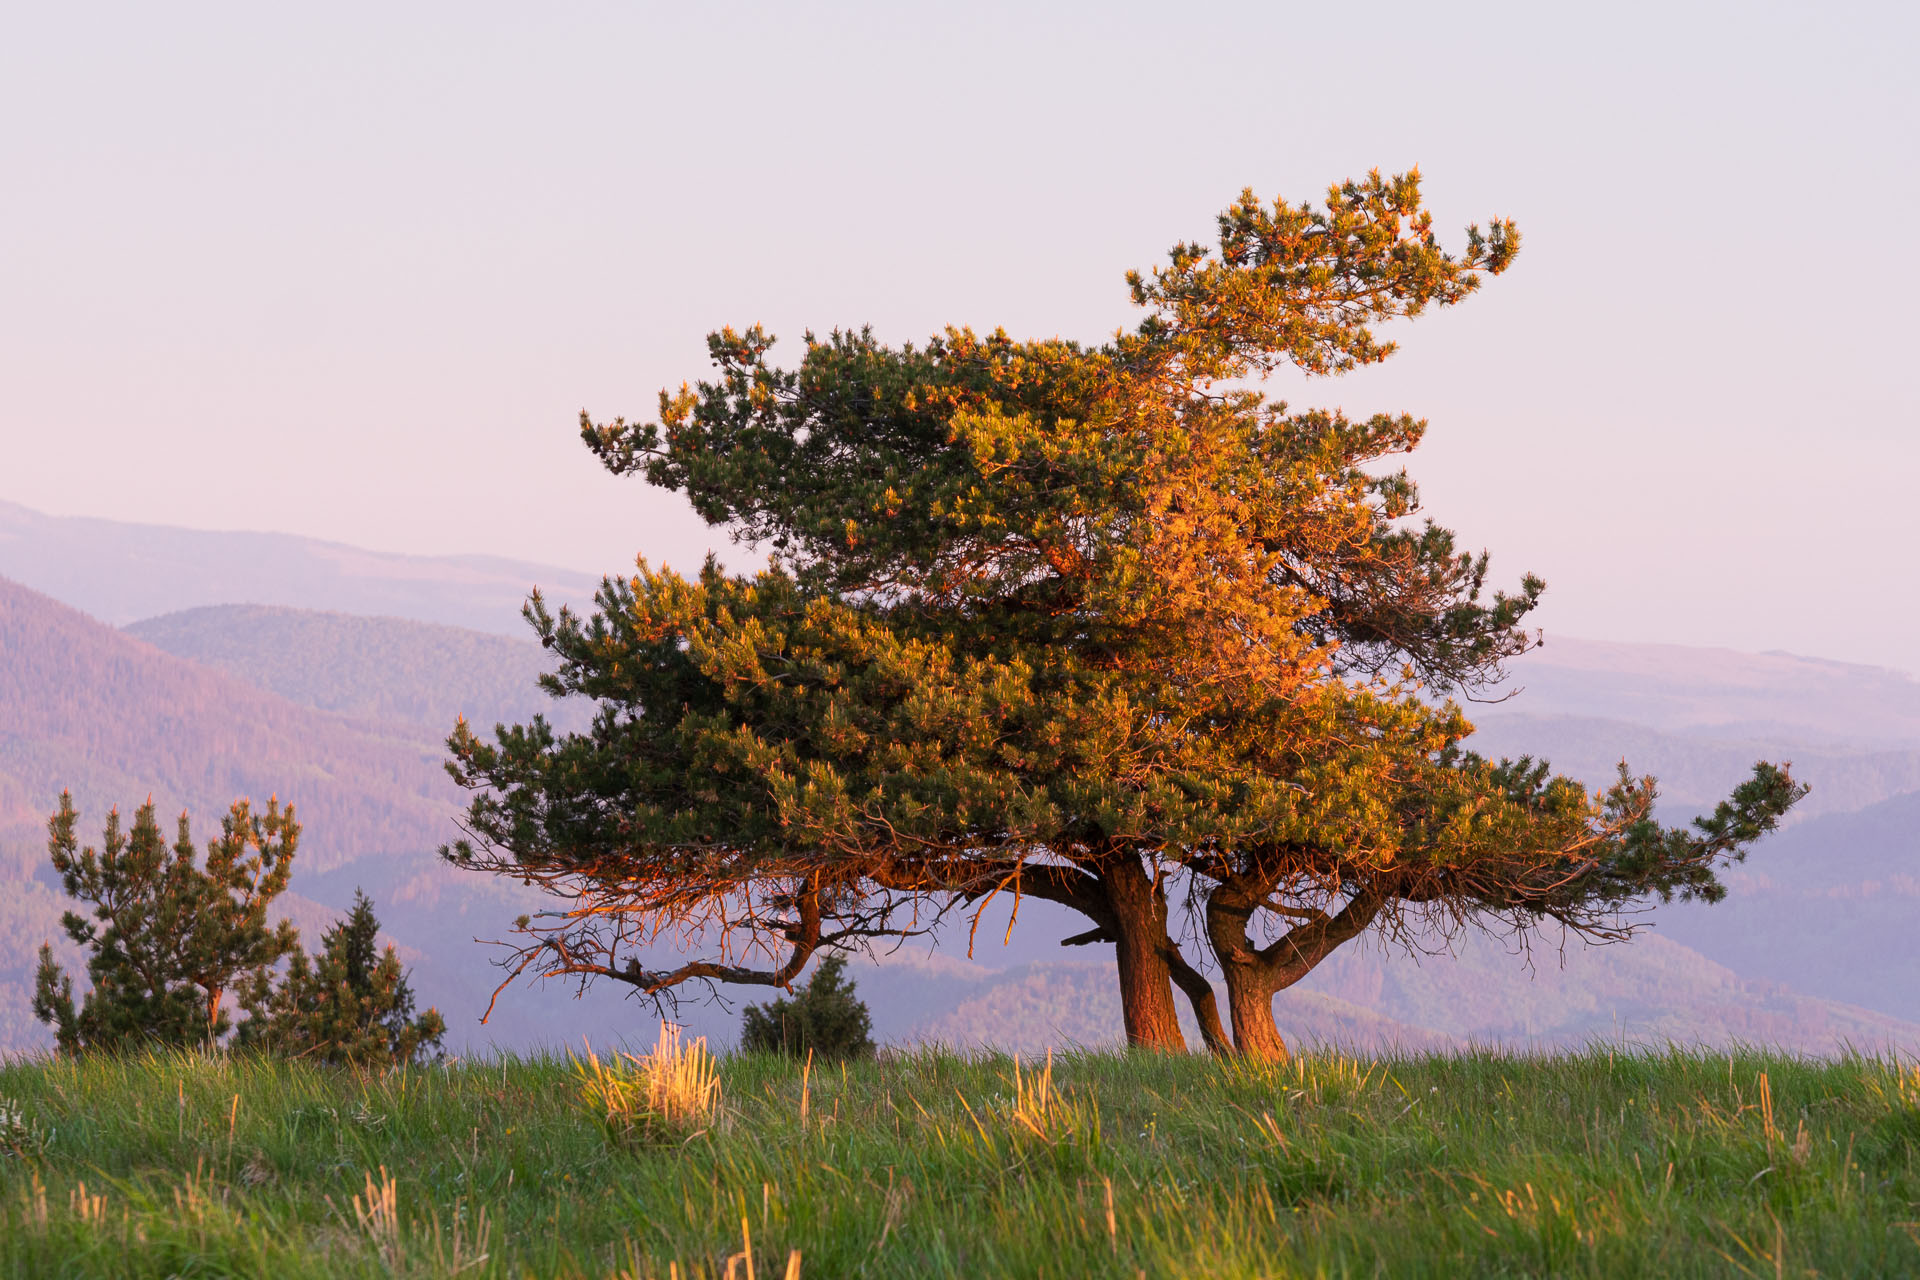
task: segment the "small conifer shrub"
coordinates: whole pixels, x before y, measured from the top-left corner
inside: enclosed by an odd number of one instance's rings
[[[313,961],[298,947],[292,952],[287,971],[277,984],[264,972],[255,977],[244,997],[250,1015],[235,1037],[237,1046],[338,1065],[377,1067],[409,1064],[436,1055],[446,1026],[436,1008],[414,1015],[415,998],[393,945],[377,950],[378,922],[369,899],[357,890],[350,915],[324,932],[322,951]]]
[[[821,961],[809,982],[795,989],[791,998],[780,998],[763,1005],[748,1005],[744,1011],[741,1046],[744,1052],[770,1052],[805,1057],[809,1052],[821,1059],[846,1060],[872,1058],[876,1049],[871,1037],[871,1017],[865,1004],[855,996],[853,983],[844,976],[846,956],[834,953]]]

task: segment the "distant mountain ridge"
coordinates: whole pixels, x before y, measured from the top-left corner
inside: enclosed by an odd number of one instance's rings
[[[1716,740],[1759,739],[1865,751],[1920,747],[1920,680],[1894,669],[1779,653],[1753,654],[1730,649],[1608,642],[1570,637],[1549,637],[1545,645],[1512,662],[1505,690],[1519,693],[1511,701],[1466,706],[1471,720],[1489,722],[1502,715],[1561,716],[1632,723],[1665,734],[1709,737]]]
[[[381,552],[282,533],[206,531],[79,517],[52,517],[0,500],[0,574],[116,626],[210,604],[276,605],[375,616],[393,616],[525,637],[520,608],[536,586],[556,605],[590,602],[600,578],[571,570],[489,556],[418,556]]]
[[[1651,773],[1658,779],[1663,814],[1673,821],[1710,808],[1749,775],[1756,759],[1791,764],[1794,777],[1810,784],[1814,790],[1790,812],[1785,825],[1790,827],[1829,814],[1853,812],[1920,788],[1920,747],[1877,749],[1836,744],[1824,736],[1812,744],[1780,736],[1750,739],[1662,731],[1623,720],[1511,713],[1479,715],[1467,747],[1492,757],[1530,755],[1549,760],[1554,769],[1598,789],[1611,784],[1623,759],[1635,776]]]

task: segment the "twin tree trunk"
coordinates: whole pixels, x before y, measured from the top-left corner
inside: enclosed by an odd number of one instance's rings
[[[1253,916],[1273,886],[1228,883],[1218,885],[1208,899],[1205,914],[1207,936],[1223,968],[1236,1051],[1243,1056],[1263,1060],[1285,1060],[1289,1055],[1272,1013],[1276,993],[1298,982],[1334,950],[1369,927],[1382,908],[1386,897],[1374,886],[1364,887],[1335,912],[1323,912],[1302,920],[1276,941],[1260,947],[1248,936]]]
[[[1168,909],[1162,882],[1150,875],[1136,856],[1125,856],[1104,867],[1102,876],[1120,980],[1123,1020],[1129,1046],[1168,1052],[1185,1052],[1187,1047],[1178,1019],[1173,989],[1176,984],[1189,1001],[1207,1050],[1228,1056],[1236,1050],[1222,1023],[1214,990],[1206,977],[1188,962],[1172,939],[1168,928]],[[1283,1058],[1286,1054],[1275,1029],[1271,1038]],[[1267,1021],[1272,1029],[1270,992]]]
[[[1359,894],[1338,911],[1298,925],[1278,940],[1261,948],[1250,939],[1248,930],[1260,896],[1236,885],[1218,885],[1206,906],[1206,930],[1227,987],[1231,1040],[1222,1024],[1213,987],[1180,953],[1168,930],[1168,909],[1163,886],[1136,857],[1125,855],[1104,866],[1100,878],[1111,917],[1108,927],[1115,941],[1125,1028],[1129,1047],[1183,1053],[1187,1047],[1178,1020],[1174,994],[1176,983],[1190,1002],[1208,1050],[1260,1060],[1283,1061],[1290,1055],[1272,1012],[1275,995],[1309,973],[1328,953],[1366,929],[1379,912],[1382,899],[1371,892]]]

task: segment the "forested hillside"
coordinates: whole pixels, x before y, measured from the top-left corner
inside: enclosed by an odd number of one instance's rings
[[[1745,979],[1911,1019],[1920,1018],[1920,938],[1911,927],[1920,898],[1920,683],[1901,672],[1794,656],[1576,641],[1555,642],[1516,663],[1513,686],[1525,690],[1510,702],[1471,709],[1480,730],[1470,745],[1493,755],[1544,754],[1560,769],[1596,785],[1607,781],[1621,760],[1660,779],[1664,806],[1671,815],[1695,811],[1723,792],[1758,757],[1792,761],[1794,774],[1813,787],[1781,832],[1761,844],[1746,864],[1728,872],[1729,898],[1714,906],[1674,903],[1649,916],[1657,932]]]
[[[131,624],[124,631],[169,653],[223,671],[294,702],[347,716],[413,725],[439,742],[461,715],[480,726],[527,721],[539,713],[559,723],[578,724],[584,717],[584,705],[562,705],[541,691],[536,682],[548,665],[540,646],[528,640],[399,618],[362,616],[260,605],[218,605],[183,611]]]
[[[447,837],[453,791],[432,751],[406,732],[384,734],[281,699],[227,674],[171,656],[16,583],[0,579],[0,1047],[39,1042],[26,1008],[31,964],[40,941],[57,936],[60,906],[46,872],[45,823],[62,789],[72,790],[90,840],[95,840],[109,806],[128,811],[151,795],[165,813],[192,812],[201,838],[217,831],[218,818],[234,798],[278,796],[296,805],[305,831],[298,869],[308,875],[353,863],[409,855],[418,858]],[[315,912],[314,904],[293,902],[290,910]]]
[[[70,789],[89,826],[111,805],[132,806],[151,792],[163,811],[218,815],[234,797],[278,795],[295,803],[309,834],[302,842],[301,864],[314,872],[382,851],[431,849],[447,838],[454,794],[435,753],[407,735],[382,733],[279,698],[243,680],[167,654],[20,585],[0,579],[0,868],[13,877],[33,871],[43,859],[43,824],[62,788]]]
[[[1920,1019],[1920,793],[1907,793],[1860,811],[1816,819],[1781,833],[1765,852],[1728,876],[1729,900],[1712,908],[1684,907],[1668,913],[1662,932],[1743,975],[1786,985],[1811,995],[1866,1005],[1906,1019]]]

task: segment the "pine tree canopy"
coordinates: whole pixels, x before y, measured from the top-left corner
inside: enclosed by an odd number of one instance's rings
[[[117,809],[108,815],[101,848],[80,848],[73,799],[66,792],[49,824],[49,854],[67,895],[93,905],[88,915],[67,911],[62,923],[71,941],[89,949],[90,989],[76,1010],[71,979],[55,961],[50,946],[42,946],[33,1005],[35,1016],[52,1026],[63,1052],[213,1044],[232,1027],[225,995],[296,947],[292,925],[268,926],[267,907],[287,886],[300,833],[292,808],[271,800],[263,813],[238,800],[223,819],[221,835],[207,844],[204,862],[198,862],[187,815],[181,814],[173,847],[167,847],[150,800],[137,810],[131,831],[123,830]]]
[[[1490,762],[1460,748],[1472,727],[1449,695],[1483,688],[1538,639],[1522,627],[1544,584],[1488,591],[1489,562],[1423,516],[1417,487],[1392,461],[1418,447],[1427,425],[1413,417],[1292,408],[1261,393],[1258,379],[1283,365],[1332,376],[1391,356],[1375,327],[1463,301],[1513,262],[1521,240],[1509,221],[1469,229],[1459,254],[1440,248],[1413,173],[1332,188],[1323,207],[1242,197],[1219,218],[1217,242],[1176,244],[1164,266],[1126,281],[1145,318],[1098,345],[950,328],[923,345],[887,346],[866,330],[806,335],[797,367],[772,362],[773,338],[756,327],[709,336],[714,378],[661,395],[654,422],[580,420],[583,440],[611,471],[685,494],[704,518],[774,556],[766,572],[733,576],[710,561],[694,579],[646,565],[604,584],[589,618],[530,601],[528,618],[557,662],[548,691],[598,701],[592,730],[559,736],[542,719],[481,739],[462,722],[450,740],[452,775],[474,793],[452,860],[542,885],[562,903],[528,920],[510,971],[619,980],[668,1001],[689,982],[788,985],[815,952],[913,932],[1003,894],[1038,897],[1079,911],[1090,927],[1068,943],[1113,942],[1129,1041],[1177,1049],[1176,985],[1215,1050],[1281,1055],[1272,997],[1367,929],[1412,941],[1470,926],[1525,932],[1552,921],[1596,939],[1625,936],[1637,905],[1721,894],[1716,870],[1774,825],[1803,789],[1766,763],[1710,817],[1681,830],[1653,821],[1654,781],[1628,775],[1598,795],[1530,760]],[[1187,922],[1207,943],[1198,964],[1174,943]],[[1222,1020],[1206,966],[1225,982],[1230,1019]]]

